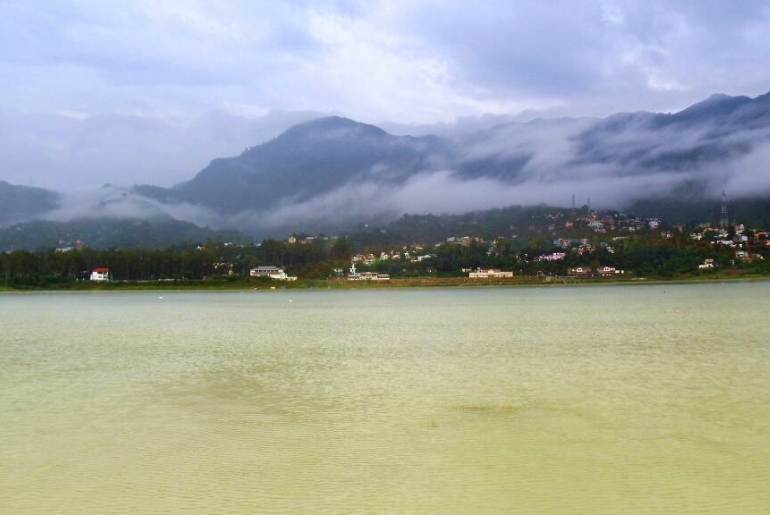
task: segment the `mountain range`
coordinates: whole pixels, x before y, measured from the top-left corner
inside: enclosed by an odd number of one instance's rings
[[[182,221],[218,229],[235,229],[256,235],[276,234],[294,230],[336,230],[361,223],[393,220],[405,213],[455,213],[512,205],[590,203],[597,206],[621,208],[657,199],[693,202],[716,198],[724,188],[732,198],[767,199],[770,186],[770,93],[755,98],[716,95],[676,113],[622,113],[603,118],[536,119],[528,122],[508,122],[482,129],[448,135],[398,136],[374,126],[339,117],[324,117],[295,125],[270,141],[244,150],[239,156],[216,159],[190,179],[167,189],[147,184],[130,187],[106,186],[90,192],[62,193],[0,183],[0,225],[8,226],[40,219],[58,223],[87,219]]]

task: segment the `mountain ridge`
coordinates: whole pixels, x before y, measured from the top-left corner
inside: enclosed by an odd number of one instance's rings
[[[615,167],[617,175],[637,175],[656,170],[675,171],[749,153],[753,149],[751,141],[729,136],[770,127],[770,97],[769,93],[755,98],[717,94],[675,113],[618,113],[601,119],[581,118],[545,119],[506,123],[456,138],[433,136],[394,136],[376,126],[337,116],[319,118],[293,126],[272,140],[244,151],[237,157],[216,159],[195,176],[163,193],[164,197],[197,204],[230,213],[251,209],[268,209],[282,203],[304,201],[330,192],[354,181],[378,184],[399,184],[418,175],[448,168],[460,180],[487,178],[515,184],[528,174],[540,173],[545,181],[550,170],[532,169],[536,159],[535,145],[547,145],[548,134],[542,135],[542,141],[533,142],[528,140],[535,131],[573,131],[565,137],[568,143],[575,143],[575,154],[555,167],[598,165]],[[685,133],[700,135],[700,141],[687,142],[672,135]],[[495,139],[500,140],[498,149],[479,150]],[[659,133],[662,141],[653,141]]]
[[[247,148],[237,155],[215,159],[191,178],[168,188],[144,184],[83,200],[58,193],[0,183],[0,226],[42,217],[61,221],[99,217],[155,217],[159,214],[215,229],[234,228],[255,234],[277,233],[309,227],[334,230],[359,222],[378,221],[405,213],[459,212],[513,205],[568,205],[570,197],[592,197],[597,204],[619,208],[643,200],[685,196],[690,200],[715,197],[725,188],[731,197],[768,198],[770,179],[764,165],[770,157],[770,92],[755,98],[717,94],[674,113],[639,112],[614,114],[603,118],[541,118],[523,122],[513,121],[454,136],[394,135],[377,126],[338,116],[326,116],[295,124],[269,141]]]

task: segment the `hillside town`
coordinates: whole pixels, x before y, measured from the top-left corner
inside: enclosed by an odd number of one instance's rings
[[[764,228],[750,228],[742,223],[730,224],[725,219],[718,226],[707,222],[688,227],[683,224],[668,226],[662,218],[645,218],[626,216],[620,213],[591,211],[583,216],[568,217],[562,210],[546,214],[544,225],[529,225],[528,231],[538,236],[523,243],[515,234],[488,239],[477,236],[460,235],[447,237],[445,241],[429,245],[423,243],[382,249],[377,252],[358,253],[352,256],[353,262],[377,270],[388,270],[395,275],[415,270],[428,274],[439,272],[467,274],[469,279],[493,279],[512,278],[514,274],[577,279],[619,279],[639,273],[639,268],[628,262],[628,251],[635,247],[645,247],[650,251],[669,248],[688,255],[686,264],[682,264],[679,271],[697,273],[742,267],[763,262],[770,256],[770,232]],[[451,269],[441,265],[447,254],[453,254],[462,262],[472,264]],[[498,268],[482,266],[493,263]],[[650,263],[646,263],[645,270],[650,270]]]
[[[54,285],[80,281],[99,283],[121,282],[248,281],[287,284],[310,280],[341,281],[349,284],[386,283],[399,280],[440,278],[466,281],[470,283],[533,281],[554,282],[606,281],[758,275],[770,275],[770,229],[730,219],[723,208],[720,221],[670,225],[663,217],[639,217],[616,211],[538,207],[523,211],[517,217],[494,224],[485,218],[463,218],[460,222],[414,231],[421,219],[405,218],[406,223],[378,228],[367,228],[341,235],[311,234],[290,234],[284,239],[267,239],[256,243],[206,242],[166,249],[91,249],[85,241],[61,242],[61,246],[50,251],[30,252],[19,251],[0,253],[0,279],[6,284]]]

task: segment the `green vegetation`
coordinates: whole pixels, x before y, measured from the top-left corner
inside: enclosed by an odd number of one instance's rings
[[[345,237],[294,235],[286,241],[266,240],[256,244],[239,241],[180,244],[161,249],[120,247],[100,250],[80,245],[36,252],[16,251],[0,253],[0,284],[6,289],[123,289],[172,288],[238,289],[267,287],[294,288],[346,288],[486,284],[528,284],[603,281],[676,280],[770,276],[770,238],[768,231],[736,225],[723,229],[704,224],[667,226],[658,218],[640,218],[612,211],[593,211],[587,208],[561,209],[539,206],[527,208],[510,208],[463,215],[409,216],[381,228],[365,227]],[[250,269],[266,265],[278,266],[301,280],[287,283],[250,278]],[[388,282],[347,281],[344,277],[352,260],[359,272],[375,272],[391,276]],[[512,271],[515,278],[468,279],[468,271],[479,268]],[[93,268],[109,267],[111,282],[95,284],[88,280]]]
[[[522,242],[498,240],[488,244],[473,239],[469,244],[443,243],[424,251],[430,253],[421,262],[411,258],[408,251],[368,264],[359,263],[359,269],[391,274],[392,280],[387,282],[346,281],[339,272],[348,267],[354,250],[348,239],[316,239],[306,244],[267,240],[258,245],[244,245],[212,243],[194,247],[173,247],[168,249],[96,250],[87,248],[62,251],[31,252],[21,251],[0,254],[0,287],[4,289],[62,289],[73,290],[180,289],[327,288],[374,288],[408,286],[443,286],[587,283],[607,281],[595,276],[579,279],[568,275],[571,268],[609,266],[624,270],[625,274],[611,279],[626,282],[660,280],[718,280],[770,276],[770,259],[757,258],[750,262],[736,261],[733,250],[716,246],[704,241],[692,241],[682,235],[665,239],[648,234],[613,241],[606,237],[597,239],[593,244],[595,250],[586,253],[566,252],[563,260],[551,262],[532,259],[541,253],[554,250],[553,245],[538,237]],[[266,264],[280,266],[301,279],[295,282],[272,281],[266,278],[249,278],[249,269]],[[483,280],[469,279],[463,270],[475,268],[501,268],[515,271],[515,277]],[[112,281],[101,283],[88,281],[90,271],[97,267],[109,267]],[[714,259],[715,268],[710,270],[699,269],[705,259]],[[755,255],[770,257],[764,246]]]
[[[249,279],[249,269],[264,264],[280,265],[307,278],[324,278],[330,276],[333,268],[349,265],[351,249],[346,239],[319,240],[311,244],[303,245],[267,240],[258,245],[239,245],[232,243],[210,243],[205,245],[172,247],[167,249],[126,249],[96,250],[88,248],[38,252],[19,251],[0,253],[0,284],[8,288],[124,288],[130,286],[136,288],[149,287],[196,287],[241,288],[251,286],[254,281],[267,283],[268,279]],[[112,282],[95,285],[88,281],[91,270],[98,267],[109,267]]]

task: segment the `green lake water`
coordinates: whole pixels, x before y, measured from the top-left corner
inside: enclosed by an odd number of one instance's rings
[[[0,513],[764,513],[770,513],[770,282],[755,283],[535,288],[414,289],[305,292],[0,294]]]

